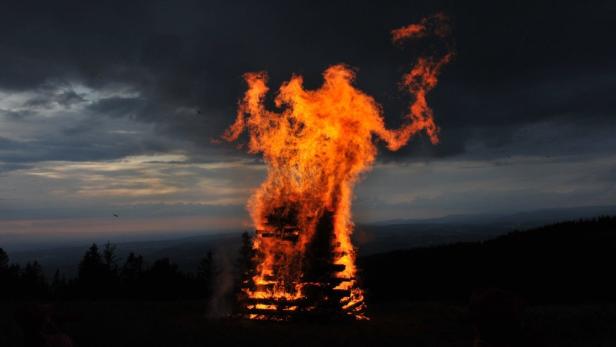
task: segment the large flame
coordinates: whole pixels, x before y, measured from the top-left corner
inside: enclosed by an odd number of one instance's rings
[[[423,130],[435,145],[438,141],[438,129],[426,100],[426,93],[436,86],[439,71],[452,57],[450,51],[438,58],[421,57],[402,80],[402,86],[413,96],[403,125],[398,129],[391,130],[385,127],[382,109],[374,99],[354,86],[355,72],[347,66],[340,64],[325,69],[323,86],[315,90],[304,90],[302,76],[295,75],[281,86],[275,98],[275,104],[279,111],[270,111],[263,105],[268,92],[267,75],[263,72],[244,74],[248,89],[239,105],[235,122],[225,133],[223,139],[235,142],[244,130],[249,134],[248,148],[251,153],[261,153],[268,168],[268,176],[249,201],[248,207],[256,229],[261,230],[271,228],[271,214],[293,215],[293,222],[300,232],[296,243],[287,243],[256,237],[252,246],[261,256],[253,278],[257,289],[246,289],[246,294],[252,298],[293,300],[303,297],[302,273],[292,262],[305,256],[307,245],[311,242],[320,219],[327,213],[331,216],[333,232],[333,262],[342,269],[337,275],[344,280],[335,289],[348,290],[351,294],[341,300],[341,305],[352,313],[363,310],[363,296],[355,281],[355,253],[350,237],[352,232],[351,205],[353,187],[361,173],[369,169],[377,153],[374,137],[384,141],[389,149],[395,151],[405,145],[412,136]],[[437,15],[391,32],[394,43],[433,34],[442,38],[447,30],[445,15]],[[262,309],[275,309],[275,305],[260,305]]]

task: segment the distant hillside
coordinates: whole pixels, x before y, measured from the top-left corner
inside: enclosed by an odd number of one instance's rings
[[[354,242],[358,247],[360,256],[364,256],[402,249],[449,244],[459,242],[467,242],[491,239],[514,230],[530,229],[567,220],[575,220],[604,215],[616,215],[616,206],[588,206],[584,207],[559,208],[517,212],[509,214],[479,214],[449,215],[444,217],[427,219],[401,219],[384,221],[357,226],[353,234]]]
[[[396,250],[449,244],[459,242],[465,242],[485,240],[494,238],[513,230],[512,228],[495,225],[457,224],[421,223],[417,223],[384,225],[361,225],[357,227],[352,236],[360,257],[364,256],[392,251]]]
[[[579,302],[599,300],[616,300],[616,287],[613,283],[613,267],[616,262],[616,217],[604,217],[594,219],[560,223],[523,231],[518,231],[483,242],[467,242],[435,247],[427,247],[362,257],[359,261],[367,294],[374,300],[394,300],[404,298],[414,300],[467,300],[474,288],[497,287],[514,291],[532,302]]]
[[[516,213],[466,214],[448,215],[443,217],[423,219],[401,219],[380,221],[372,224],[376,226],[409,224],[454,225],[472,225],[495,226],[499,228],[518,229],[525,229],[534,228],[549,224],[557,223],[561,221],[582,219],[605,215],[616,215],[616,206],[584,206],[564,208],[554,208],[514,212]]]

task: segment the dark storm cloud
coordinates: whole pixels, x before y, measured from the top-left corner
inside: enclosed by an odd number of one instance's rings
[[[400,77],[421,52],[431,51],[436,43],[422,41],[400,50],[389,43],[389,30],[442,10],[452,16],[456,53],[455,61],[444,69],[440,84],[429,96],[443,135],[441,145],[433,147],[420,137],[410,147],[382,158],[401,161],[411,153],[427,157],[444,157],[464,154],[472,141],[489,148],[512,147],[509,151],[516,151],[515,140],[521,129],[538,123],[569,124],[583,123],[587,129],[613,127],[615,99],[610,95],[616,86],[616,48],[611,42],[616,8],[608,2],[579,3],[547,2],[439,2],[315,1],[291,4],[287,2],[175,1],[88,2],[78,1],[4,3],[0,16],[0,89],[11,91],[38,90],[50,82],[78,81],[94,89],[105,88],[118,83],[132,86],[140,95],[133,97],[109,97],[96,101],[87,110],[102,116],[127,117],[151,124],[168,136],[185,139],[207,148],[232,120],[236,103],[243,91],[242,72],[258,70],[269,71],[273,90],[293,73],[305,75],[307,87],[318,87],[321,71],[330,64],[344,62],[358,68],[358,86],[382,103],[391,127],[396,126],[409,100],[398,88]],[[30,107],[40,107],[52,102],[68,105],[81,102],[79,93],[69,91],[64,94],[43,95]],[[53,143],[71,158],[104,157],[102,147],[71,149],[74,143]],[[66,130],[67,139],[86,131],[75,125]],[[32,160],[45,158],[45,150],[33,150]],[[126,154],[121,149],[112,155]]]
[[[111,97],[100,100],[89,107],[91,111],[113,117],[121,117],[134,115],[141,111],[144,106],[146,101],[141,98],[119,97]]]
[[[128,156],[156,153],[168,152],[176,149],[178,145],[149,132],[145,132],[134,124],[123,122],[118,124],[89,116],[76,120],[69,117],[63,118],[55,117],[52,123],[43,123],[49,128],[53,125],[53,129],[49,129],[47,134],[37,135],[33,138],[25,140],[17,140],[0,137],[0,163],[4,165],[2,171],[10,171],[10,169],[19,169],[31,163],[46,161],[88,161],[111,160]]]
[[[92,143],[79,138],[74,140],[40,141],[34,141],[25,143],[13,141],[0,142],[0,154],[4,162],[10,164],[24,164],[34,162],[51,160],[66,161],[77,161],[100,160],[111,159],[127,155],[134,154],[134,150],[129,145],[113,148],[92,146]],[[17,168],[19,166],[11,166]]]

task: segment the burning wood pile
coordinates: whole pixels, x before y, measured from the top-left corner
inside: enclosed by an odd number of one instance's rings
[[[273,320],[339,318],[355,317],[363,314],[365,306],[362,299],[352,303],[345,302],[345,298],[352,298],[352,287],[355,283],[355,278],[348,278],[344,276],[345,265],[335,262],[341,255],[334,252],[332,213],[327,212],[321,217],[311,241],[302,258],[299,252],[279,252],[273,255],[278,261],[276,265],[272,266],[271,273],[261,278],[248,278],[244,284],[244,293],[253,294],[243,296],[242,314],[249,318]],[[270,216],[266,229],[256,230],[257,243],[267,243],[275,249],[285,250],[298,248],[301,232],[297,227],[297,219],[293,216],[285,215],[279,210]],[[255,256],[256,264],[262,263],[265,255],[258,252]],[[269,294],[278,292],[283,294],[276,299]]]
[[[371,97],[353,86],[355,72],[343,64],[331,66],[324,73],[324,83],[318,90],[304,90],[302,76],[295,76],[281,86],[274,101],[280,112],[268,111],[264,104],[268,90],[266,73],[249,73],[244,76],[249,87],[239,105],[235,122],[225,133],[224,139],[235,142],[245,129],[249,135],[248,149],[252,153],[261,153],[268,168],[268,177],[250,199],[248,206],[257,233],[253,241],[254,264],[242,291],[243,314],[250,319],[284,320],[297,317],[346,317],[366,319],[364,297],[356,279],[355,250],[351,242],[352,229],[351,210],[352,189],[360,174],[369,169],[377,155],[373,137],[383,141],[390,150],[396,150],[405,145],[412,136],[424,129],[433,144],[438,142],[438,129],[426,100],[426,93],[435,87],[440,70],[452,57],[447,44],[446,51],[440,58],[419,58],[415,66],[404,76],[402,84],[414,98],[409,108],[405,123],[399,129],[391,130],[385,127],[380,105]],[[441,14],[391,32],[394,42],[434,35],[443,38],[448,33],[447,18]]]

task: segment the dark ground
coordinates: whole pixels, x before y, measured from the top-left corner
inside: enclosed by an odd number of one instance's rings
[[[472,346],[473,330],[466,305],[441,303],[424,303],[398,302],[370,307],[371,321],[316,323],[276,323],[229,319],[211,319],[206,317],[205,303],[197,301],[167,302],[122,302],[114,301],[86,302],[71,301],[54,304],[53,312],[54,320],[59,329],[71,337],[76,346],[260,346],[380,346],[397,345],[422,346]],[[600,305],[552,306],[528,307],[524,316],[524,330],[529,346],[616,346],[616,304]],[[0,315],[0,346],[22,346],[22,332],[15,318],[26,304],[4,303]]]

